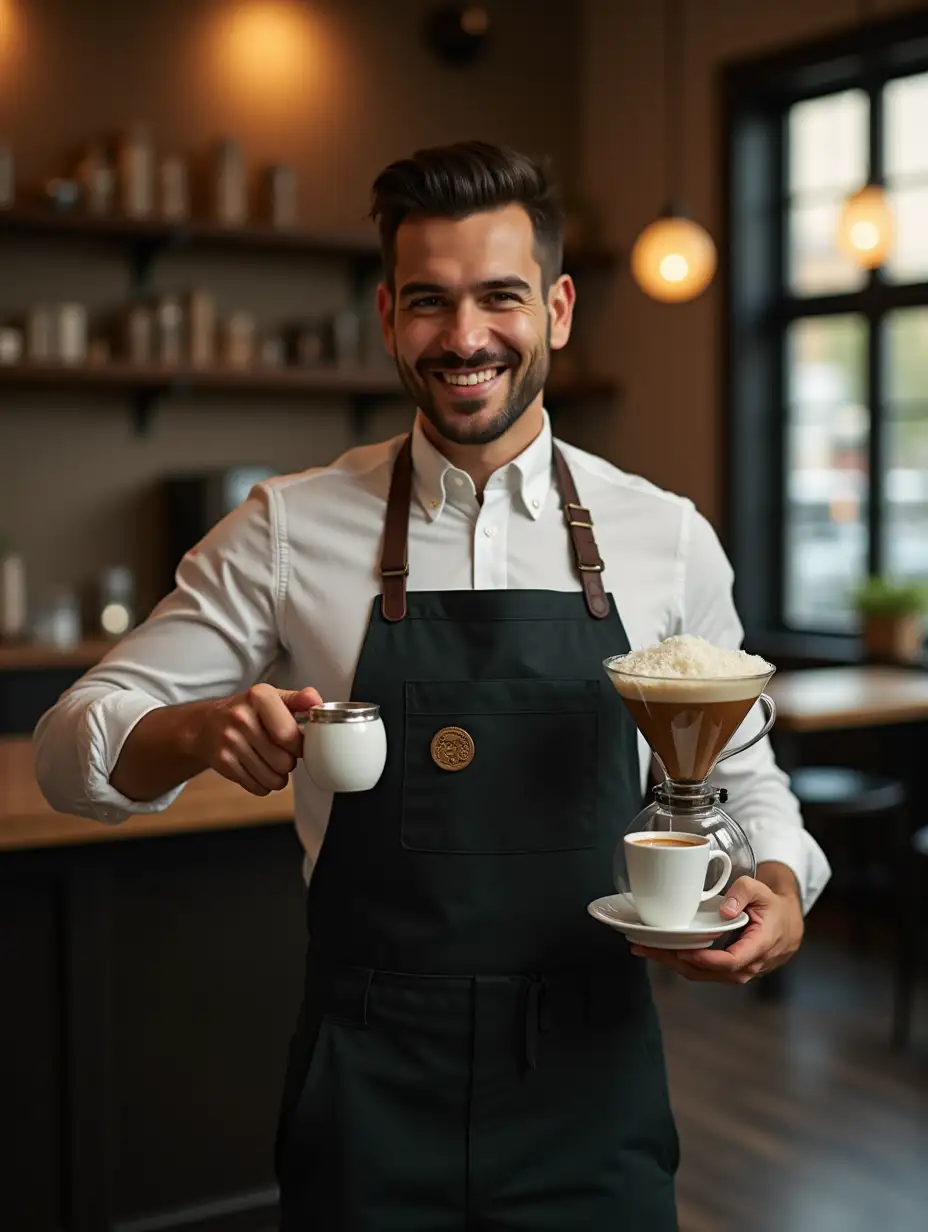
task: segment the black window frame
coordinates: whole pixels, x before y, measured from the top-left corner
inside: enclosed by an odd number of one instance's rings
[[[869,528],[871,572],[881,567],[883,407],[882,331],[873,324],[894,308],[928,305],[928,282],[899,286],[885,282],[879,270],[872,271],[861,291],[799,298],[788,294],[785,265],[788,216],[786,117],[795,103],[852,88],[864,88],[870,99],[871,176],[882,176],[882,87],[890,80],[928,70],[928,10],[865,26],[771,55],[724,66],[721,77],[724,135],[723,196],[725,212],[720,276],[725,304],[723,336],[724,443],[726,480],[724,536],[735,573],[735,595],[748,641],[756,649],[794,659],[852,661],[860,656],[856,634],[805,632],[788,628],[783,620],[785,451],[787,419],[784,383],[786,330],[791,320],[822,314],[857,313],[867,318],[869,339],[867,389],[871,415]]]

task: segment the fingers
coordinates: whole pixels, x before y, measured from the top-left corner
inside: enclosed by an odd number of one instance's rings
[[[770,949],[775,939],[761,924],[751,924],[746,930],[744,936],[727,949],[719,950],[709,949],[692,952],[690,960],[698,965],[709,969],[733,971],[760,960]]]
[[[290,698],[291,703],[298,698],[320,698],[314,690],[306,690],[286,692],[278,690],[267,684],[258,684],[249,689],[246,695],[246,702],[256,716],[262,728],[273,744],[297,757],[302,753],[302,733],[286,699]],[[308,710],[314,704],[319,704],[319,701],[309,701]]]
[[[275,757],[279,766],[281,757],[286,759],[287,767],[286,771],[277,768],[268,762],[254,746],[250,744],[244,734],[236,732],[232,734],[231,745],[240,765],[256,782],[269,791],[282,790],[287,784],[290,770],[296,759],[281,749],[276,748],[266,741],[270,756]]]
[[[233,749],[225,746],[219,753],[214,764],[216,771],[229,780],[241,786],[252,794],[258,796],[268,796],[269,789],[256,780],[252,774],[243,766]]]
[[[267,732],[253,708],[245,700],[239,702],[228,711],[227,728],[224,734],[224,744],[229,745],[238,754],[244,747],[253,750],[268,769],[277,776],[288,776],[296,765],[296,755],[289,749],[274,742]],[[264,776],[256,775],[262,782]]]
[[[298,690],[278,690],[279,695],[292,714],[297,715],[306,713],[315,706],[322,704],[322,697],[316,689],[309,687]]]
[[[772,892],[765,884],[745,875],[735,881],[726,893],[726,898],[720,910],[720,914],[729,919],[733,919],[753,903],[763,906],[771,899]]]
[[[737,982],[734,978],[725,973],[710,971],[703,971],[691,964],[682,956],[684,952],[654,949],[643,947],[633,946],[631,951],[634,955],[645,958],[666,967],[687,979],[694,982]]]

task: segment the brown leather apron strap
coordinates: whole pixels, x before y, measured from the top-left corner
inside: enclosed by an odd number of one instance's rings
[[[382,613],[385,619],[393,622],[402,620],[406,614],[406,582],[408,574],[408,522],[412,488],[412,438],[410,433],[403,443],[395,459],[387,506],[380,568],[382,580]],[[554,444],[553,453],[557,482],[572,542],[575,560],[589,612],[594,618],[601,619],[609,615],[610,608],[602,583],[601,575],[604,568],[595,539],[591,514],[580,502],[570,470],[559,448]]]
[[[571,472],[557,444],[552,447],[558,485],[575,555],[575,561],[583,587],[588,610],[594,618],[601,619],[609,615],[610,608],[602,583],[601,575],[604,567],[595,539],[591,514],[580,502]]]
[[[406,438],[395,458],[386,512],[381,560],[382,594],[382,614],[387,621],[400,621],[406,616],[406,581],[408,574],[408,523],[412,485],[412,438],[410,433]]]

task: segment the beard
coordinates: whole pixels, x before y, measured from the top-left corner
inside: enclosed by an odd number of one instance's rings
[[[543,390],[550,368],[550,321],[543,341],[522,364],[522,357],[510,348],[494,351],[483,349],[466,358],[449,351],[423,359],[413,367],[397,355],[396,364],[401,382],[422,413],[444,439],[459,445],[486,445],[498,439],[518,420]],[[493,367],[506,369],[503,379],[508,382],[508,391],[498,410],[488,420],[480,414],[498,394],[469,400],[457,407],[442,407],[433,393],[427,373],[450,369],[478,371]]]

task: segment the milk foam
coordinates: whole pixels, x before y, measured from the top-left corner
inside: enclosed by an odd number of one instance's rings
[[[717,702],[753,699],[759,694],[761,682],[758,677],[769,675],[774,669],[765,659],[741,650],[717,647],[701,637],[690,635],[675,635],[656,645],[631,652],[609,665],[610,675],[617,690],[624,696],[655,702]]]

